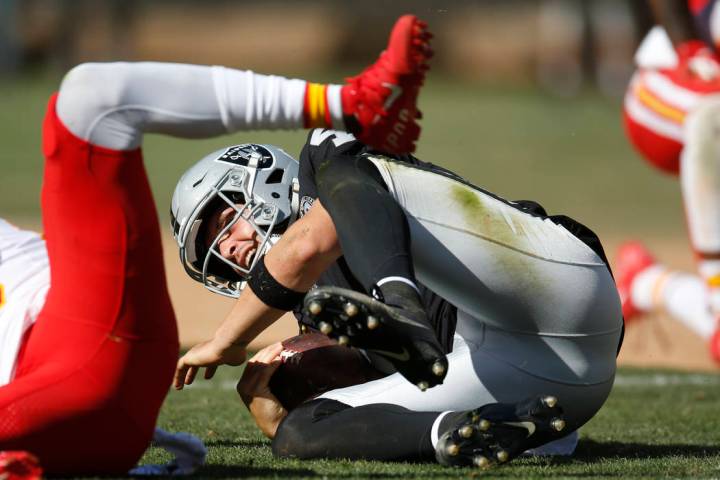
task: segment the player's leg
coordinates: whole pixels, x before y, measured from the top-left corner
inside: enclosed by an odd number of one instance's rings
[[[502,332],[482,326],[478,329],[476,320],[461,312],[459,324],[464,336],[475,340],[468,340],[456,335],[453,351],[448,355],[449,365],[448,374],[443,384],[423,393],[407,383],[398,373],[363,384],[330,391],[320,396],[354,407],[379,403],[388,403],[415,411],[456,411],[469,410],[494,402],[512,403],[534,396],[549,394],[557,396],[562,401],[569,432],[578,428],[590,419],[600,408],[610,392],[614,376],[614,365],[591,365],[586,384],[568,382],[560,369],[577,369],[582,359],[574,359],[568,352],[578,347],[570,342],[555,347],[557,352],[551,356],[540,344],[548,342],[541,338],[534,339]],[[608,355],[614,356],[616,344],[605,346],[596,340],[596,355],[589,359],[600,363]],[[545,361],[549,365],[543,370],[519,366],[508,361],[506,357],[520,359],[521,355],[528,359],[526,363]]]
[[[685,125],[686,142],[681,159],[681,185],[691,243],[698,262],[698,271],[708,290],[707,297],[709,308],[716,316],[720,316],[720,138],[717,133],[720,126],[720,94],[706,96],[688,116]]]
[[[273,454],[280,457],[365,459],[385,461],[433,460],[434,452],[430,436],[433,423],[438,416],[437,412],[414,412],[396,405],[381,403],[354,408],[335,400],[323,399],[309,401],[292,410],[280,426],[272,443]]]
[[[166,287],[158,222],[139,150],[119,151],[93,145],[71,134],[56,115],[55,99],[51,100],[45,121],[43,142],[46,164],[42,198],[44,231],[53,279],[45,304],[28,339],[14,381],[0,390],[0,406],[4,419],[0,447],[30,450],[37,455],[49,473],[87,472],[123,472],[133,466],[150,442],[157,414],[167,391],[179,350],[175,321]],[[114,438],[115,448],[107,448],[107,438]]]
[[[601,248],[597,239],[588,229],[564,217],[547,217],[541,210],[523,202],[508,202],[451,175],[377,157],[371,157],[391,189],[391,193],[407,214],[412,240],[412,255],[418,279],[443,298],[492,327],[518,332],[592,335],[613,330],[618,336],[622,327],[619,299]],[[581,240],[578,236],[593,238]]]
[[[273,444],[274,452],[279,455],[306,458],[330,457],[361,458],[384,460],[427,460],[434,457],[437,448],[444,452],[448,445],[447,439],[463,434],[463,441],[457,443],[464,448],[471,446],[478,455],[483,448],[492,462],[495,451],[487,444],[490,438],[499,439],[511,458],[523,451],[562,436],[592,416],[609,392],[612,381],[603,385],[570,387],[546,381],[539,381],[535,376],[518,374],[516,369],[487,355],[478,353],[478,347],[469,348],[459,338],[450,359],[450,372],[444,384],[421,394],[397,374],[377,381],[326,393],[319,399],[293,410],[279,428]],[[516,416],[492,417],[490,412],[500,407],[490,405],[505,401],[518,407],[525,403],[526,396],[542,398],[547,390],[561,391],[558,397],[563,407],[570,406],[564,416],[561,411],[551,410],[552,414],[529,419],[547,434],[548,420],[567,418],[567,426],[558,422],[550,437],[531,437],[524,431],[522,444],[513,444],[517,439],[514,433],[489,429],[481,433],[481,420],[521,422]],[[449,464],[459,464],[468,457],[464,454],[453,461],[442,460]],[[577,437],[573,437],[566,453],[571,453]],[[472,412],[477,413],[478,407],[481,414],[474,422]],[[497,441],[489,442],[497,449]],[[482,381],[473,375],[476,370]]]
[[[706,339],[712,336],[719,311],[720,299],[720,287],[714,285],[715,279],[720,278],[720,261],[716,258],[720,248],[720,224],[717,220],[717,205],[720,193],[720,154],[714,129],[717,124],[720,101],[713,93],[713,82],[705,84],[682,85],[676,77],[661,72],[651,71],[636,75],[626,96],[625,117],[629,137],[644,157],[657,167],[675,174],[679,171],[691,242],[698,261],[698,268],[703,285],[699,284],[697,277],[672,272],[660,265],[645,269],[653,260],[640,244],[627,244],[619,251],[617,276],[618,288],[623,298],[623,309],[627,320],[632,320],[641,311],[647,312],[659,308],[664,309]],[[711,350],[715,356],[715,342],[711,342]],[[684,126],[679,132],[677,126]]]
[[[333,221],[344,257],[351,271],[368,293],[380,300],[374,300],[363,294],[334,287],[323,287],[310,291],[305,299],[305,305],[320,330],[354,346],[371,350],[385,357],[411,382],[424,389],[442,382],[446,367],[443,350],[427,317],[416,282],[410,250],[410,234],[406,217],[401,207],[388,191],[376,168],[366,158],[353,155],[339,155],[328,160],[316,175],[319,198]],[[339,322],[338,318],[346,318],[347,322]]]
[[[656,261],[644,245],[638,242],[627,242],[620,247],[617,257],[615,275],[622,302],[626,322],[635,320],[639,315],[661,311],[666,312],[705,339],[710,339],[716,329],[716,316],[709,307],[708,289],[700,276],[672,270]]]
[[[325,127],[353,131],[365,142],[388,151],[405,152],[412,150],[420,130],[415,122],[417,92],[422,83],[427,59],[431,53],[428,46],[429,36],[422,22],[409,15],[398,20],[387,49],[378,62],[344,86],[319,84],[221,67],[151,62],[135,63],[105,63],[83,64],[70,71],[63,82],[63,94],[58,101],[58,114],[69,130],[78,137],[96,145],[118,150],[130,150],[139,146],[144,133],[158,132],[188,138],[203,138],[241,130]],[[193,92],[184,95],[177,92]]]

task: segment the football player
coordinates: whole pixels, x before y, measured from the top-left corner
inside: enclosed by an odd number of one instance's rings
[[[251,128],[298,128],[316,125],[345,127],[380,148],[403,152],[412,149],[419,133],[415,100],[429,54],[429,32],[415,16],[400,17],[392,32],[388,47],[375,64],[343,86],[323,85],[219,67],[156,63],[83,64],[70,71],[49,103],[43,127],[43,151],[46,158],[42,194],[43,236],[19,230],[0,221],[0,396],[0,450],[27,450],[37,456],[48,474],[124,474],[133,466],[147,448],[178,357],[178,341],[175,320],[166,286],[157,216],[143,165],[141,145],[144,133],[160,133],[182,137],[208,137]]]
[[[720,122],[720,58],[716,52],[720,41],[720,12],[715,1],[660,0],[651,2],[659,25],[651,31],[641,45],[636,56],[638,67],[625,96],[624,117],[627,134],[634,146],[650,164],[662,171],[679,177],[691,243],[697,261],[698,275],[673,271],[658,263],[642,243],[630,242],[620,247],[616,276],[626,321],[631,321],[648,312],[664,310],[709,341],[710,351],[715,360],[720,361],[720,334],[717,323],[720,312],[720,137],[717,133]]]
[[[244,363],[247,343],[286,311],[295,310],[302,324],[366,352],[376,367],[395,373],[378,380],[325,393],[287,413],[271,398],[260,426],[273,440],[275,454],[303,458],[438,459],[442,464],[486,466],[504,461],[575,431],[597,412],[611,391],[623,328],[619,298],[600,241],[588,228],[565,216],[550,216],[534,201],[510,202],[473,185],[452,172],[407,155],[386,155],[345,133],[317,128],[311,132],[297,162],[283,151],[270,145],[243,144],[213,152],[193,166],[179,181],[172,199],[173,229],[187,273],[213,291],[239,299],[212,339],[194,347],[178,361],[175,388],[192,383],[201,368],[209,379],[219,365]],[[258,377],[247,378],[240,388],[247,402],[266,394],[267,383]],[[254,365],[274,363],[278,345],[264,351]]]

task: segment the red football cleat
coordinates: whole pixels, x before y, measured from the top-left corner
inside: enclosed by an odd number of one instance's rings
[[[432,35],[427,31],[427,25],[412,15],[404,15],[398,19],[394,26],[386,49],[375,63],[356,76],[347,79],[347,83],[341,90],[343,112],[348,129],[361,141],[377,149],[391,153],[400,154],[415,151],[415,143],[419,137],[420,128],[415,119],[421,117],[416,105],[419,89],[423,84],[425,73],[429,69],[427,62],[433,53],[429,44]]]
[[[40,480],[42,477],[42,469],[37,458],[29,452],[23,451],[0,451],[0,479],[7,480]]]
[[[630,322],[642,312],[632,303],[631,292],[632,284],[638,273],[657,263],[654,258],[643,244],[639,242],[626,242],[619,248],[616,262],[614,272],[615,279],[622,306],[622,310],[625,321]]]

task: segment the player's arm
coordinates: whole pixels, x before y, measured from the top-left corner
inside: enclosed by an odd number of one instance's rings
[[[334,225],[329,215],[320,202],[316,201],[307,214],[290,226],[286,232],[264,258],[265,266],[270,275],[281,285],[287,289],[297,292],[307,292],[323,272],[341,255],[340,247]],[[247,344],[266,328],[278,319],[287,310],[273,307],[261,299],[252,288],[245,288],[230,312],[218,328],[212,339],[195,346],[178,361],[174,382],[175,388],[180,389],[193,382],[200,368],[206,368],[205,379],[211,378],[219,365],[241,365],[245,360]]]
[[[687,0],[648,0],[654,15],[656,22],[664,27],[668,34],[672,42],[676,47],[681,44],[691,40],[697,40],[699,36],[695,26],[694,20],[688,6]]]

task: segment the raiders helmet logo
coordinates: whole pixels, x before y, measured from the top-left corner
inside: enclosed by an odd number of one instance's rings
[[[300,201],[300,206],[299,213],[300,217],[304,216],[309,210],[313,204],[314,200],[314,198],[309,196],[303,196]]]
[[[248,166],[250,159],[254,157],[258,159],[258,169],[266,169],[272,167],[273,163],[273,156],[270,151],[261,145],[251,144],[245,144],[230,147],[221,155],[215,160],[222,162],[234,164],[242,166]]]

